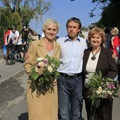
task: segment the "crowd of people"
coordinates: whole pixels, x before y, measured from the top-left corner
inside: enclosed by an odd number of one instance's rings
[[[6,43],[5,43],[7,50],[7,55],[6,60],[7,64],[15,64],[15,61],[16,59],[20,61],[20,62],[24,62],[25,60],[24,61],[25,53],[27,52],[29,44],[28,41],[28,37],[30,36],[32,38],[31,34],[29,32],[27,27],[25,25],[23,28],[19,33],[18,29],[17,31],[16,28],[17,27],[13,26],[7,31],[8,33],[8,35],[6,35]],[[14,55],[17,54],[17,56]]]
[[[116,50],[117,45],[116,39],[118,39],[117,34],[113,33],[114,29],[111,30],[111,36],[112,36],[110,40],[106,42],[106,35],[104,30],[98,27],[95,27],[90,30],[88,34],[87,40],[86,40],[78,35],[81,31],[81,20],[75,17],[71,17],[66,23],[67,36],[61,37],[56,40],[56,36],[59,30],[59,26],[58,22],[53,19],[49,19],[44,22],[42,29],[44,33],[44,37],[37,41],[33,41],[30,46],[27,52],[26,56],[26,60],[24,64],[24,67],[29,76],[30,75],[31,71],[31,65],[35,65],[37,57],[45,58],[46,54],[60,60],[61,64],[57,71],[61,74],[60,75],[57,80],[57,85],[54,86],[54,91],[52,92],[47,91],[46,93],[37,95],[36,89],[32,80],[28,77],[27,95],[28,113],[29,120],[85,120],[82,116],[82,112],[83,98],[85,101],[85,105],[87,113],[87,120],[93,120],[91,116],[92,116],[94,108],[93,107],[90,99],[86,95],[88,92],[87,88],[84,87],[84,83],[86,80],[86,76],[90,73],[94,73],[98,71],[101,71],[104,77],[108,77],[112,79],[116,78],[118,74],[118,69],[116,59],[119,55],[118,50]],[[112,120],[112,112],[113,98],[109,97],[102,100],[96,114],[98,114],[94,120]],[[110,48],[108,49],[107,47],[110,42]]]

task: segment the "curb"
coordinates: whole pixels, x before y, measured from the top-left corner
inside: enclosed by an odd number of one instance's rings
[[[19,75],[26,73],[25,72],[25,70],[23,69],[19,71],[18,71],[15,73],[1,80],[0,79],[0,84],[3,82],[7,82],[5,81],[9,80],[14,77],[15,78]]]

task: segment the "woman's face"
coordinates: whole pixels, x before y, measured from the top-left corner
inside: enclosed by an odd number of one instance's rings
[[[56,35],[58,30],[57,26],[50,24],[52,25],[48,25],[45,29],[44,31],[45,37],[49,40],[53,40],[54,39]]]
[[[115,34],[115,30],[113,28],[111,31],[112,36],[113,35]]]
[[[93,47],[100,47],[100,46],[102,43],[102,36],[98,34],[95,34],[91,37],[90,42]]]

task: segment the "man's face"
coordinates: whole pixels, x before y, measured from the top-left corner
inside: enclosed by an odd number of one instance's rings
[[[24,31],[27,31],[27,28],[24,28]]]
[[[12,31],[14,34],[16,30],[14,29],[12,29]]]
[[[70,23],[69,21],[67,28],[68,36],[73,40],[75,40],[77,38],[79,31],[80,33],[79,24],[72,21]]]

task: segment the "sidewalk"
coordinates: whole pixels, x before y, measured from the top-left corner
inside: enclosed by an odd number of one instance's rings
[[[4,49],[0,49],[0,60],[4,57],[3,50]]]
[[[24,120],[23,119],[22,117],[21,119],[21,115],[19,119],[14,116],[18,115],[14,113],[18,112],[16,113],[21,114],[23,112],[27,112],[27,106],[25,102],[26,102],[25,97],[26,84],[27,80],[27,76],[28,75],[24,76],[25,72],[23,66],[24,63],[17,62],[13,65],[6,65],[6,59],[5,61],[4,56],[2,51],[0,48],[0,96],[1,96],[0,98],[0,120],[2,119],[1,117],[8,117],[8,118],[4,120]],[[9,110],[14,107],[16,106],[18,108],[13,111],[15,112],[9,111]],[[21,103],[20,106],[19,107],[18,105],[20,101]],[[8,113],[6,116],[3,115],[5,114]],[[10,118],[13,116],[14,119]],[[21,105],[22,106],[21,109],[20,108]],[[24,104],[22,103],[23,101],[24,103]],[[24,85],[24,89],[23,87]],[[5,119],[3,118],[3,120]],[[25,120],[27,120],[26,118]]]
[[[21,63],[17,62],[13,65],[6,65],[6,62],[4,58],[3,50],[1,48],[0,50],[0,82],[1,82],[11,77],[12,76],[13,76],[19,73],[20,72],[22,72],[24,70],[23,65],[25,63]]]

